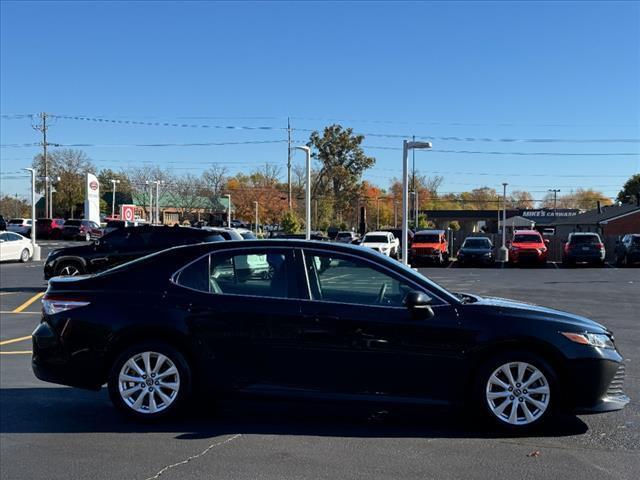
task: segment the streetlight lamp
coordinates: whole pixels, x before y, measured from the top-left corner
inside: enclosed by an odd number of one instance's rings
[[[163,186],[165,182],[164,180],[157,180],[154,182],[156,185],[156,209],[155,213],[156,219],[155,218],[156,223],[160,223],[160,202],[159,191],[159,187],[162,183]]]
[[[305,231],[305,239],[310,241],[311,225],[311,155],[310,148],[306,146],[296,146],[295,149],[301,150],[305,152],[306,156],[306,182],[305,205],[306,220]]]
[[[503,187],[503,210],[502,233],[502,245],[499,252],[499,261],[503,263],[508,262],[509,256],[509,252],[506,246],[506,188],[508,183],[504,182],[506,183],[502,183]]]
[[[230,194],[226,194],[225,197],[226,197],[228,202],[227,209],[227,227],[231,227],[231,196]]]
[[[554,222],[557,215],[556,206],[557,208],[557,193],[558,193],[562,190],[558,189],[548,189],[548,192],[552,192],[554,195],[554,209],[553,207],[554,213]]]
[[[409,195],[408,190],[408,151],[416,149],[428,149],[432,148],[432,142],[420,142],[403,140],[403,184],[402,207],[402,262],[406,265],[408,265],[408,199]]]
[[[31,168],[23,168],[31,173],[31,215],[32,219],[31,230],[31,240],[33,252],[32,260],[36,261],[40,261],[40,247],[36,243],[36,207],[35,192],[36,174],[35,169]]]
[[[114,218],[115,210],[115,202],[116,184],[120,184],[120,180],[116,179],[111,179],[110,181],[112,184],[112,209],[111,216],[112,220]]]
[[[153,222],[153,190],[152,181],[145,181],[145,184],[149,186],[149,223],[152,224]]]

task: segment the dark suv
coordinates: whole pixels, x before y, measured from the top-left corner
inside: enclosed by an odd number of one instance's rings
[[[615,263],[619,266],[625,265],[630,266],[634,264],[640,263],[640,234],[626,234],[616,243],[615,254]]]
[[[580,262],[600,265],[604,265],[605,261],[605,248],[600,237],[597,233],[578,232],[570,233],[567,241],[564,246],[562,260],[563,265],[570,266]]]
[[[184,227],[142,226],[115,230],[93,243],[77,247],[72,247],[55,250],[50,253],[45,262],[44,269],[44,275],[45,279],[60,275],[68,275],[73,276],[81,274],[95,273],[146,255],[175,246],[218,241],[224,240],[219,234],[203,230]]]

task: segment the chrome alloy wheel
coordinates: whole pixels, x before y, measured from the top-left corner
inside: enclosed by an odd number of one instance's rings
[[[119,394],[125,404],[137,413],[148,414],[158,413],[168,408],[177,398],[180,387],[180,375],[173,361],[161,353],[147,351],[134,355],[125,362],[120,371],[118,379]]]
[[[548,380],[538,368],[526,362],[509,362],[497,368],[488,379],[486,387],[486,399],[490,410],[497,418],[506,423],[518,426],[528,425],[539,419],[548,408],[550,400],[550,390]]]

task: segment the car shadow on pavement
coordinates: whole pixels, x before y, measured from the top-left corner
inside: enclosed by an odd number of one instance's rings
[[[37,287],[0,287],[0,292],[7,293],[38,293],[43,291],[47,288],[45,285]]]
[[[235,433],[258,434],[351,437],[416,438],[498,438],[521,436],[487,428],[462,410],[428,411],[423,408],[400,406],[385,407],[350,403],[328,403],[266,399],[231,398],[218,401],[201,401],[179,416],[156,423],[149,423],[132,420],[118,412],[111,404],[105,390],[95,392],[66,388],[9,388],[0,390],[0,433],[134,433],[161,432],[176,433],[176,438],[185,440],[209,438]],[[575,416],[560,416],[548,426],[526,436],[549,437],[570,436],[584,434],[588,429],[587,425]]]

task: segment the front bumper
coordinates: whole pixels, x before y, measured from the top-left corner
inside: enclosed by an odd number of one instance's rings
[[[589,359],[573,361],[569,371],[565,372],[565,380],[561,386],[563,393],[563,403],[573,414],[595,414],[619,410],[625,407],[630,400],[623,390],[625,374],[625,367],[623,362],[613,359]],[[618,352],[612,352],[609,357],[619,357]]]

